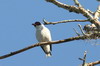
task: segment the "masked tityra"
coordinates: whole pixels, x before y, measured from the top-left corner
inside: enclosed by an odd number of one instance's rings
[[[39,22],[34,22],[36,23],[32,24],[32,26],[33,24],[36,29],[36,37],[39,42],[44,42],[51,41],[51,34],[48,28],[47,28],[42,24]],[[47,57],[50,57],[51,56],[52,46],[50,45],[42,45],[41,47],[45,53]]]

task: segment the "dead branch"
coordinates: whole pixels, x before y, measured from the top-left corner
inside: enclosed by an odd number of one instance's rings
[[[74,12],[79,14],[80,13],[88,19],[89,19],[90,22],[96,25],[96,27],[100,29],[100,24],[99,20],[95,19],[87,10],[82,7],[71,6],[66,4],[64,4],[56,0],[47,0],[45,1],[50,2],[54,4],[59,7],[63,8],[69,11],[70,12]]]
[[[100,5],[99,5],[95,13],[94,14],[94,18],[98,20],[100,16]]]
[[[93,66],[99,64],[100,64],[100,61],[90,62],[92,63],[86,63],[86,59],[87,51],[84,52],[84,56],[85,57],[81,58],[78,59],[83,61],[83,62],[82,66]]]
[[[92,10],[87,9],[87,10],[90,14],[94,15],[94,12],[90,11]]]
[[[83,29],[82,28],[82,27],[79,23],[78,25],[83,35],[86,35]]]
[[[82,7],[82,5],[77,1],[79,0],[72,0],[76,3],[74,4],[78,6],[78,7]]]
[[[100,61],[96,61],[94,62],[89,63],[86,65],[90,66],[94,66],[100,64]]]
[[[74,28],[73,28],[75,32],[78,36],[81,36],[79,32]]]
[[[75,22],[83,22],[90,21],[88,19],[84,20],[74,19],[76,20],[66,20],[54,22],[49,22],[44,19],[43,20],[44,24],[47,25],[51,24],[55,25],[56,24],[62,23]]]
[[[85,57],[81,58],[78,59],[83,61],[83,62],[82,66],[85,66],[87,64],[86,61],[86,57],[87,51],[84,52],[84,56]]]
[[[47,44],[60,44],[66,42],[77,40],[82,40],[90,38],[91,39],[96,39],[96,36],[98,36],[99,39],[100,37],[100,34],[100,33],[96,33],[94,34],[92,34],[81,36],[72,37],[67,39],[60,40],[56,41],[44,42],[34,44],[30,46],[24,48],[10,53],[2,56],[0,56],[0,59],[3,59],[17,54],[23,52],[32,48],[36,47]],[[99,34],[99,35],[96,35],[98,34]]]

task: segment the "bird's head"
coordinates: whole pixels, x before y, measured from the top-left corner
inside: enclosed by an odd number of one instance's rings
[[[36,22],[32,24],[34,27],[42,25],[41,24],[41,23],[37,21],[38,22]]]
[[[32,25],[37,29],[43,29],[44,25],[37,21],[38,22],[33,23]]]

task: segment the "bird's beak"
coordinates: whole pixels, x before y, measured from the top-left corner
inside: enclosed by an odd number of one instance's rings
[[[36,24],[33,23],[32,25],[36,27]]]

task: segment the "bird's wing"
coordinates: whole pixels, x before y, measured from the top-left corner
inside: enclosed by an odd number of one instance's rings
[[[51,37],[51,33],[50,33],[49,29],[46,28],[44,31],[45,37],[45,39],[43,40],[48,41],[52,41]],[[52,52],[52,45],[50,45],[50,49]]]

